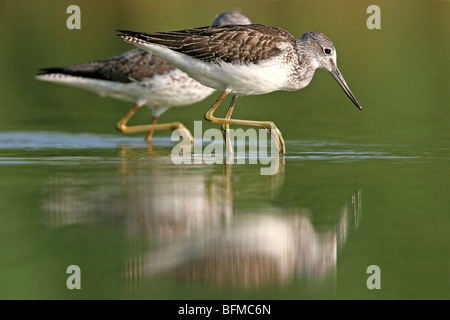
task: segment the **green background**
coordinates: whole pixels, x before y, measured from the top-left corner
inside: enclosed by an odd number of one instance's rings
[[[2,45],[0,56],[2,68],[0,126],[4,130],[61,130],[73,132],[115,133],[114,123],[129,109],[129,104],[119,101],[97,98],[91,93],[35,81],[33,77],[39,68],[74,64],[107,58],[134,48],[115,36],[115,29],[128,29],[140,31],[166,31],[209,25],[217,13],[237,7],[254,22],[285,28],[297,37],[308,31],[318,30],[328,35],[335,44],[338,54],[338,64],[348,84],[364,108],[362,113],[358,112],[329,74],[321,69],[307,88],[296,92],[282,92],[241,99],[236,107],[236,117],[252,119],[270,119],[280,126],[286,139],[332,139],[339,135],[348,140],[373,143],[383,142],[446,142],[448,137],[449,110],[445,107],[448,96],[448,83],[445,78],[448,73],[449,34],[448,3],[444,1],[382,1],[375,3],[381,7],[381,30],[369,30],[366,26],[368,1],[231,1],[224,3],[213,1],[139,1],[77,2],[81,9],[81,30],[66,29],[66,9],[71,1],[2,1],[1,15]],[[216,94],[190,108],[172,109],[163,118],[169,121],[182,119],[192,129],[193,120],[200,120],[217,95]],[[148,121],[151,111],[136,115],[136,122]]]
[[[0,53],[0,290],[0,299],[370,299],[448,299],[450,274],[449,249],[450,182],[449,151],[449,104],[450,2],[446,1],[191,1],[50,1],[5,0],[0,3],[1,48]],[[154,145],[146,146],[141,133],[125,137],[115,129],[115,124],[130,107],[130,103],[100,97],[82,90],[37,81],[33,78],[39,68],[68,65],[107,58],[134,48],[115,35],[116,28],[143,31],[167,31],[208,25],[220,11],[237,8],[254,22],[285,28],[297,37],[308,31],[321,31],[330,37],[337,48],[339,68],[364,110],[359,112],[329,74],[319,69],[308,87],[297,92],[279,92],[239,99],[234,113],[235,118],[274,121],[286,140],[287,153],[284,170],[274,177],[260,176],[258,166],[234,165],[230,174],[224,166],[175,166],[170,163],[170,133],[156,132]],[[176,278],[137,279],[134,284],[124,283],[124,270],[129,257],[142,256],[158,247],[157,241],[147,239],[148,231],[137,232],[128,225],[136,213],[152,216],[152,200],[161,205],[182,199],[188,207],[190,202],[182,197],[198,187],[198,197],[210,201],[231,201],[235,218],[264,211],[285,218],[308,208],[310,220],[318,232],[332,230],[339,220],[341,209],[360,189],[363,201],[359,225],[352,224],[344,246],[338,253],[337,268],[322,281],[316,282],[295,275],[285,283],[254,288],[230,287]],[[219,94],[215,94],[191,107],[170,109],[160,118],[161,122],[180,121],[193,130],[193,121],[200,119]],[[74,292],[66,288],[66,267],[73,263],[82,269],[82,289]],[[68,30],[66,7],[75,3],[81,7],[81,30]],[[381,30],[368,30],[366,8],[373,3],[381,7]],[[368,290],[366,268],[373,263],[381,268],[381,290]],[[151,109],[144,108],[132,119],[131,124],[147,123],[151,118]],[[78,222],[66,222],[74,212]],[[213,126],[203,121],[203,130]],[[215,193],[217,178],[221,187]],[[226,113],[223,106],[217,114]]]

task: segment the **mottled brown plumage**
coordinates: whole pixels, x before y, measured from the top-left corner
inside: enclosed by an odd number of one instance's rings
[[[63,67],[56,67],[41,69],[36,78],[40,80],[72,86],[95,92],[101,95],[136,103],[117,124],[117,128],[124,133],[147,131],[146,140],[150,140],[154,130],[180,129],[185,131],[187,136],[193,141],[191,133],[180,122],[157,124],[158,117],[169,108],[185,106],[201,101],[212,93],[214,89],[203,85],[191,78],[185,73],[175,68],[167,62],[148,52],[140,49],[134,49],[108,59]],[[225,11],[216,16],[212,26],[214,27],[226,24],[250,24],[251,22],[247,17],[236,11]],[[127,122],[143,105],[147,105],[153,109],[153,119],[149,125],[143,125],[127,126]]]
[[[357,108],[362,108],[345,81],[337,66],[337,57],[335,47],[329,38],[320,32],[309,32],[296,39],[285,29],[256,24],[248,25],[232,25],[209,28],[198,28],[169,32],[145,33],[118,29],[123,40],[154,54],[164,60],[168,61],[194,79],[206,86],[224,91],[205,115],[205,119],[213,123],[221,124],[225,132],[230,125],[246,125],[266,128],[271,134],[281,154],[285,154],[285,144],[280,132],[273,122],[231,119],[237,97],[245,95],[258,95],[280,90],[289,91],[299,90],[307,86],[313,78],[316,69],[321,68],[330,72]],[[213,114],[225,98],[230,92],[234,95],[225,118],[217,118]],[[233,149],[227,139],[228,150]]]
[[[140,49],[134,49],[108,59],[63,67],[56,67],[41,69],[40,74],[53,74],[57,73],[74,76],[103,80],[113,81],[123,83],[128,83],[151,78],[155,75],[163,74],[171,71],[175,68],[168,63],[145,51]]]
[[[296,48],[295,38],[287,31],[280,28],[272,27],[258,24],[244,25],[221,26],[214,28],[207,27],[160,33],[134,33],[127,30],[127,34],[155,44],[161,45],[173,50],[206,62],[217,62],[221,61],[231,63],[235,62],[256,63],[259,61],[271,58],[281,54],[283,49],[278,45],[286,42]]]

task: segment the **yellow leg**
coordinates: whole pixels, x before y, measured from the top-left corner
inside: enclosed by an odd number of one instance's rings
[[[281,133],[274,123],[270,121],[264,121],[242,120],[236,119],[218,118],[214,117],[214,113],[218,107],[225,98],[231,91],[225,90],[212,106],[206,113],[204,117],[208,122],[219,124],[223,124],[222,129],[227,129],[228,124],[253,126],[262,127],[268,130],[272,137],[280,153],[284,155],[286,153],[284,140],[282,137]],[[230,117],[233,110],[237,98],[233,97],[233,99],[230,105],[231,110]]]
[[[139,132],[147,132],[146,139],[148,141],[150,141],[155,130],[175,130],[179,129],[184,131],[186,136],[190,139],[191,144],[193,144],[194,140],[191,133],[182,123],[178,122],[167,123],[157,124],[158,118],[156,117],[153,118],[151,124],[145,125],[140,125],[128,126],[127,123],[136,112],[140,109],[141,105],[136,105],[128,111],[122,119],[120,119],[116,126],[118,130],[126,134],[134,133]]]
[[[228,135],[227,134],[229,128],[229,124],[223,124],[222,127],[222,131],[223,135],[226,145],[228,151],[230,155],[233,154],[234,151],[230,140]],[[235,103],[237,98],[234,95],[226,113],[225,119],[230,119],[232,114],[234,110]]]
[[[232,100],[229,106],[226,114],[225,119],[230,119],[232,114],[234,110],[235,103],[237,98],[234,96],[233,96]],[[223,124],[222,127],[222,131],[224,135],[225,136],[227,128],[228,130],[229,128],[229,124]]]
[[[153,135],[154,131],[154,130],[149,130],[146,135],[145,140],[149,142],[149,140],[150,142]],[[158,117],[153,117],[151,122],[150,125],[153,125],[157,123],[158,119]]]

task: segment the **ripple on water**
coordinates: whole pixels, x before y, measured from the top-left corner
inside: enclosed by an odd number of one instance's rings
[[[24,164],[36,162],[46,162],[53,163],[57,161],[66,163],[91,161],[96,162],[112,162],[119,161],[120,157],[115,150],[120,147],[139,149],[146,149],[150,145],[140,136],[128,136],[124,135],[54,132],[0,132],[0,150],[3,150],[0,164]],[[447,149],[443,150],[418,148],[412,145],[366,144],[355,144],[330,141],[293,141],[286,141],[288,154],[284,157],[288,160],[301,161],[350,161],[373,160],[417,160],[444,159],[448,153]],[[172,141],[168,135],[163,137],[154,137],[151,145],[169,150],[163,154],[170,157],[170,149],[177,143]],[[102,150],[102,156],[92,155],[92,151],[97,149]],[[109,157],[104,157],[107,149],[113,150]],[[76,150],[76,154],[65,155],[71,150]],[[203,148],[212,142],[204,141]],[[246,150],[245,157],[250,156],[249,150]],[[243,156],[239,153],[235,153],[235,157]],[[57,151],[48,153],[49,149]]]

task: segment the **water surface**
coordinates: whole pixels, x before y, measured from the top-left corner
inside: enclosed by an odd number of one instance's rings
[[[72,134],[57,132],[8,132],[0,134],[1,202],[3,206],[1,232],[6,240],[1,243],[2,297],[13,298],[146,298],[153,299],[224,298],[298,299],[309,298],[448,298],[448,193],[449,187],[447,150],[428,148],[420,149],[406,145],[355,145],[330,141],[287,141],[288,154],[278,173],[272,176],[260,176],[260,165],[174,165],[169,157],[174,142],[160,136],[150,146],[141,138],[116,135]],[[66,288],[66,267],[77,264],[82,272],[82,290],[72,292]],[[380,290],[368,290],[366,269],[372,265],[380,266],[382,286]]]
[[[431,0],[379,0],[382,29],[367,29],[367,7],[375,3],[357,0],[271,1],[246,0],[212,1],[81,1],[81,30],[67,29],[67,1],[1,0],[0,5],[0,27],[3,31],[0,58],[0,299],[320,299],[449,299],[450,151],[448,69],[450,1]],[[37,81],[34,77],[40,68],[69,65],[111,57],[135,48],[115,35],[117,28],[147,32],[176,30],[209,25],[217,13],[237,7],[254,22],[284,28],[296,37],[313,30],[325,33],[336,46],[339,68],[364,111],[357,110],[329,73],[319,69],[310,84],[302,90],[239,98],[232,116],[241,119],[273,121],[282,132],[288,150],[276,175],[260,175],[261,163],[249,164],[254,154],[235,155],[244,164],[173,164],[170,155],[174,145],[168,132],[156,132],[151,145],[144,142],[143,134],[121,135],[114,126],[133,104],[106,98],[81,90]],[[161,116],[160,123],[180,121],[193,133],[195,121],[202,121],[202,133],[214,126],[203,121],[203,116],[219,95],[219,91],[203,101],[185,108],[172,108]],[[66,269],[73,264],[81,268],[81,290],[68,290]],[[148,124],[152,117],[150,108],[141,108],[129,124]],[[368,289],[367,282],[373,265],[378,266],[381,289]],[[228,97],[216,115],[225,115]]]

